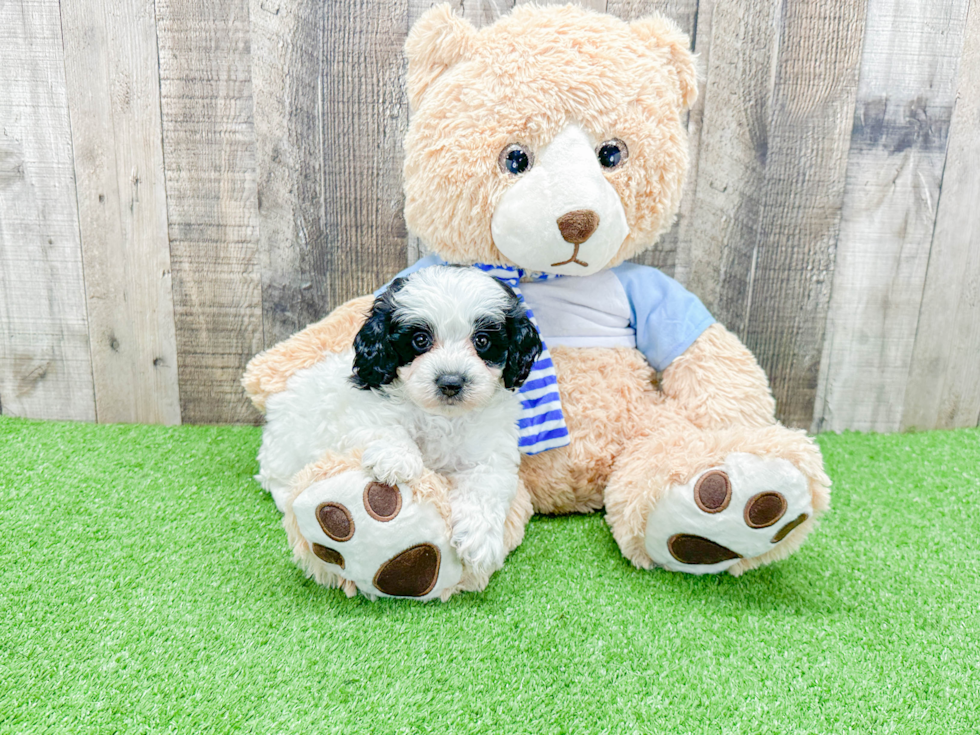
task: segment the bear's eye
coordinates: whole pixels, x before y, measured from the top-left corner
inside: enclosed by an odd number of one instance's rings
[[[519,144],[511,144],[502,150],[499,156],[498,161],[500,167],[503,172],[515,175],[523,174],[533,166],[533,153],[527,148]]]
[[[597,158],[601,166],[608,169],[615,169],[624,163],[627,159],[629,154],[626,144],[621,139],[611,139],[600,144],[596,149]]]

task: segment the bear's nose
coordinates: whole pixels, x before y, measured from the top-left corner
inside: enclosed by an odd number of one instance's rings
[[[599,224],[599,217],[597,213],[591,210],[575,210],[560,216],[557,220],[558,227],[565,241],[576,245],[585,242],[595,231]]]
[[[447,397],[453,397],[460,393],[466,381],[464,376],[459,374],[443,374],[436,378],[436,385],[441,393]]]

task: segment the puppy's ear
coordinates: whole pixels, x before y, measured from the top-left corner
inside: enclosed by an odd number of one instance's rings
[[[395,306],[394,296],[404,285],[406,278],[398,278],[393,281],[385,292],[377,297],[365,323],[354,338],[353,384],[362,390],[375,389],[390,383],[395,379],[399,365],[398,358],[389,338]]]
[[[534,363],[542,351],[543,345],[536,328],[527,315],[526,310],[511,290],[513,302],[505,321],[509,342],[506,361],[503,370],[504,385],[508,390],[520,387],[526,381]],[[503,284],[509,292],[510,288]]]

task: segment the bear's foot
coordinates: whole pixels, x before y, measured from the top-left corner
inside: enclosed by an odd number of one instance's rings
[[[415,501],[408,486],[379,483],[361,471],[348,471],[311,484],[295,496],[286,520],[288,528],[292,514],[299,535],[306,543],[294,538],[293,544],[298,562],[321,579],[324,571],[353,585],[371,599],[380,596],[413,598],[424,601],[448,596],[461,580],[463,568],[450,542],[450,532],[447,522],[432,504]],[[350,584],[340,584],[349,590]]]
[[[654,563],[669,570],[696,574],[719,573],[737,565],[747,568],[746,562],[773,550],[808,519],[813,517],[812,499],[807,479],[801,471],[785,459],[767,458],[740,452],[730,454],[721,465],[700,473],[687,484],[671,487],[651,511],[646,526],[645,549]]]

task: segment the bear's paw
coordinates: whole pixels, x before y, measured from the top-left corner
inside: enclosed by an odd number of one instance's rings
[[[723,464],[700,473],[688,483],[671,487],[651,511],[647,521],[645,548],[654,563],[669,570],[698,574],[718,573],[727,570],[743,560],[751,560],[772,550],[813,515],[812,500],[806,477],[788,460],[777,458],[765,458],[746,453],[732,453]]]
[[[350,471],[311,484],[294,498],[292,508],[298,529],[316,560],[307,563],[323,563],[334,574],[353,583],[366,596],[372,599],[380,596],[413,598],[424,601],[439,597],[460,582],[463,568],[451,543],[447,522],[432,504],[414,501],[410,487],[380,483],[360,471]]]

